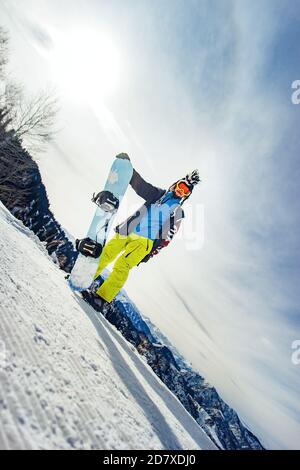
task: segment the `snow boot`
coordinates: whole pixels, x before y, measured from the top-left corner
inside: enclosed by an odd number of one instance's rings
[[[97,311],[103,313],[104,313],[104,308],[109,304],[105,300],[97,295],[95,295],[92,291],[88,290],[86,290],[81,292],[82,297],[84,301],[85,301],[90,305]]]

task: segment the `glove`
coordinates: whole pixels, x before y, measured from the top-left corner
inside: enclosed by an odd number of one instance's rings
[[[127,153],[121,153],[117,155],[116,154],[116,158],[128,160],[130,160],[130,159]]]

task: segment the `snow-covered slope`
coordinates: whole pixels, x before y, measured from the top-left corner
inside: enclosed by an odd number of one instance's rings
[[[0,301],[0,449],[27,449],[31,448],[50,449],[67,448],[125,449],[215,449],[213,444],[179,402],[160,381],[139,355],[106,320],[70,291],[64,279],[64,273],[55,266],[36,237],[20,223],[0,204],[0,264],[1,268]]]

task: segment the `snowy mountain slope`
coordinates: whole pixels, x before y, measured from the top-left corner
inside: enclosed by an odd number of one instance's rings
[[[52,262],[36,237],[20,223],[0,204],[0,259],[1,271],[0,294],[0,449],[27,449],[31,448],[50,449],[92,448],[99,449],[215,449],[213,444],[179,402],[160,381],[138,354],[107,321],[71,292],[65,282],[64,275]]]
[[[220,449],[241,449],[262,450],[263,446],[257,438],[242,422],[237,414],[221,397],[215,388],[208,383],[201,375],[192,368],[171,344],[168,340],[150,320],[143,317],[135,305],[129,298],[123,289],[116,300],[117,308],[106,314],[106,318],[121,331],[123,336],[136,347],[139,353],[146,358],[147,362],[155,373],[169,389],[179,400],[192,417],[197,421],[205,432]]]

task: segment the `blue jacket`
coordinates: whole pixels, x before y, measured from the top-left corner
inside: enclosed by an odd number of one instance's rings
[[[147,209],[147,211],[139,222],[134,229],[133,232],[139,235],[150,239],[154,241],[159,238],[163,225],[169,223],[171,226],[171,215],[176,209],[179,205],[180,199],[174,195],[172,191],[166,193],[166,194],[160,201],[150,205]]]
[[[154,186],[144,180],[135,169],[133,171],[133,175],[131,179],[130,184],[136,193],[145,200],[145,202],[140,209],[122,223],[115,228],[115,231],[125,236],[135,231],[136,228],[140,222],[144,219],[142,226],[147,230],[147,226],[148,210],[151,205],[160,204],[165,196],[167,196],[168,191]],[[184,216],[184,212],[180,204],[177,202],[176,207],[173,207],[171,212],[170,207],[167,203],[167,208],[169,217],[164,219],[161,225],[159,222],[159,232],[154,241],[152,251],[142,260],[145,262],[162,248],[168,245],[168,243],[172,240],[174,233],[178,231],[179,227]],[[154,226],[157,228],[157,218]]]

